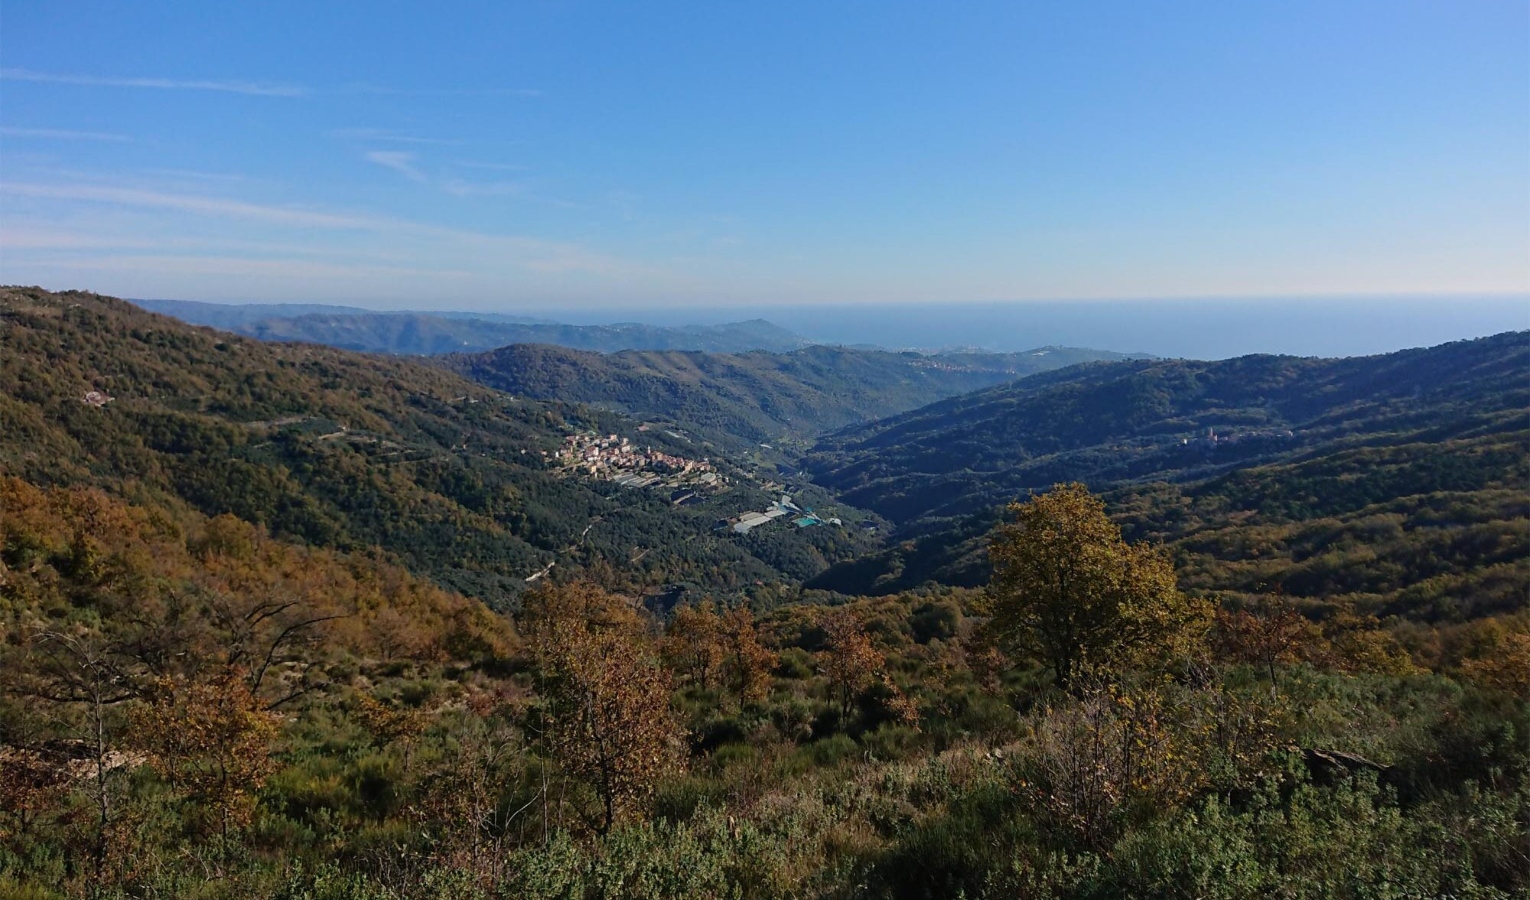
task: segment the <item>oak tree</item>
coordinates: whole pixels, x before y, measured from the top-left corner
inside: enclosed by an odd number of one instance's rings
[[[724,668],[729,686],[734,692],[741,707],[747,703],[758,703],[764,701],[770,692],[770,673],[777,661],[777,656],[760,643],[753,616],[747,607],[740,606],[730,610],[721,620],[722,644],[725,652]]]
[[[848,717],[853,701],[860,693],[876,683],[885,663],[885,656],[874,646],[864,626],[854,614],[847,610],[837,610],[826,615],[821,626],[826,634],[825,649],[820,655],[820,667],[834,688],[839,700],[841,717]]]
[[[1162,663],[1189,650],[1204,637],[1211,620],[1210,604],[1184,596],[1177,588],[1173,565],[1159,548],[1125,542],[1118,526],[1107,516],[1103,503],[1080,483],[1056,485],[1050,492],[1010,506],[1011,520],[994,531],[988,551],[994,572],[987,592],[991,618],[988,626],[1002,649],[1036,654],[1054,673],[1058,684],[1067,689],[1082,668],[1118,669]]]
[[[162,677],[149,692],[149,702],[138,710],[134,720],[134,734],[139,746],[149,754],[149,762],[162,776],[198,808],[227,851],[231,834],[249,823],[255,811],[258,790],[277,767],[271,753],[278,719],[251,690],[244,671],[225,668],[208,678]]]
[[[686,606],[676,611],[666,630],[661,649],[664,659],[673,669],[687,676],[697,686],[704,690],[710,686],[711,680],[724,661],[725,653],[721,635],[722,627],[721,618],[711,608]]]
[[[645,806],[661,776],[678,765],[681,731],[670,706],[671,680],[645,642],[640,618],[630,606],[589,583],[543,587],[528,595],[521,620],[537,667],[546,716],[542,744],[561,770],[588,785],[596,795],[597,809],[584,815],[596,832],[606,834],[622,815]]]

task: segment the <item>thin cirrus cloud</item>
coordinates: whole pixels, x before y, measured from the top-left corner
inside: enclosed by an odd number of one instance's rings
[[[266,97],[302,97],[311,92],[301,85],[279,83],[213,80],[185,80],[145,77],[122,77],[40,72],[16,68],[0,69],[0,80],[31,82],[77,86],[169,90],[207,91]]]
[[[429,240],[486,258],[498,259],[522,269],[545,273],[585,273],[606,276],[662,277],[669,274],[655,268],[594,251],[577,244],[520,236],[473,232],[378,216],[326,212],[309,209],[265,205],[230,199],[132,188],[95,185],[0,182],[0,194],[33,198],[95,203],[126,208],[163,210],[295,228],[366,232]]]
[[[402,151],[369,151],[363,156],[367,161],[400,174],[412,181],[425,184],[429,179],[415,166],[415,154]]]
[[[464,270],[285,259],[261,259],[238,256],[202,256],[118,254],[81,258],[71,261],[74,268],[184,275],[212,275],[246,277],[265,275],[284,278],[347,279],[370,276],[393,277],[407,276],[437,278],[463,278],[472,274]]]
[[[457,178],[448,178],[439,182],[440,189],[446,193],[458,197],[496,197],[517,195],[524,192],[524,186],[514,182],[473,182]]]
[[[229,217],[295,227],[334,229],[376,229],[384,226],[387,220],[363,216],[340,215],[296,208],[276,207],[220,198],[168,193],[143,189],[93,185],[54,185],[18,182],[0,184],[0,193],[44,199],[91,202],[141,208],[164,209],[196,214]]]
[[[462,141],[409,135],[376,128],[348,128],[329,131],[331,137],[347,140],[426,145],[457,145]]]
[[[126,135],[112,133],[46,128],[33,128],[0,126],[0,137],[22,139],[111,142],[132,142],[132,138]]]
[[[418,89],[396,88],[365,83],[350,83],[339,88],[337,92],[366,95],[420,97],[463,97],[496,96],[539,97],[545,95],[542,90],[530,88],[478,88],[456,89]]]
[[[42,72],[20,68],[0,68],[0,80],[89,87],[124,88],[221,92],[249,96],[290,98],[308,96],[316,92],[306,86],[288,83],[234,80],[107,76],[72,73]],[[431,89],[393,88],[367,84],[348,84],[325,93],[365,95],[435,97],[458,96],[491,96],[540,97],[543,91],[527,88]]]
[[[482,162],[457,160],[453,162],[453,166],[475,169],[498,171],[512,171],[523,172],[529,169],[527,165]]]
[[[485,182],[471,181],[457,177],[432,178],[418,167],[416,154],[405,151],[374,150],[365,153],[363,158],[369,162],[395,172],[416,183],[432,186],[449,195],[461,198],[484,197],[501,197],[522,194],[524,186],[515,182],[501,181]]]

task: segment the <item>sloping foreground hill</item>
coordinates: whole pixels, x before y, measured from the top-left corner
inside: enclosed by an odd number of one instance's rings
[[[443,361],[451,368],[482,383],[523,396],[599,404],[643,416],[667,417],[724,445],[729,441],[768,442],[788,437],[802,439],[1035,373],[1087,361],[1126,358],[1119,354],[1068,348],[1046,348],[1010,354],[963,353],[935,355],[817,346],[786,353],[713,354],[689,352],[626,352],[601,355],[548,346],[515,345],[480,354],[453,356]]]
[[[1440,622],[1522,609],[1530,592],[1530,480],[1530,335],[1519,333],[1366,359],[1330,361],[1254,358],[1217,363],[1127,364],[1042,376],[835,438],[854,452],[815,456],[821,477],[872,508],[902,520],[902,544],[830,570],[812,585],[854,593],[888,593],[928,582],[975,585],[985,582],[984,536],[999,516],[998,504],[1061,480],[1080,479],[1101,490],[1130,536],[1164,542],[1176,556],[1183,584],[1192,590],[1247,595],[1276,590],[1320,605],[1343,600],[1371,612]],[[1203,433],[1206,427],[1220,432],[1214,447]],[[975,452],[986,432],[988,456]]]
[[[397,358],[363,356],[317,346],[267,344],[193,327],[96,294],[0,289],[0,472],[37,486],[98,487],[137,504],[237,516],[280,537],[344,551],[380,547],[423,576],[494,603],[507,600],[548,563],[618,572],[635,587],[689,579],[719,590],[804,576],[857,547],[824,529],[779,536],[789,547],[733,540],[710,533],[714,512],[672,508],[667,495],[555,475],[545,459],[577,425],[615,432],[630,425],[611,416],[562,404],[515,400],[439,369]],[[764,561],[755,552],[795,561],[790,576]],[[643,440],[663,446],[664,435],[648,434]],[[741,509],[756,505],[756,497],[740,497]]]
[[[220,649],[243,654],[242,665],[282,685],[276,694],[295,694],[313,686],[306,664],[337,648],[363,658],[466,659],[505,651],[514,640],[508,621],[475,602],[422,581],[376,555],[307,548],[273,539],[229,514],[210,519],[193,513],[172,519],[164,509],[130,504],[91,487],[39,489],[14,477],[0,476],[0,634],[5,653],[41,631],[99,630],[132,645],[143,660],[198,664]],[[234,633],[220,636],[233,647],[215,647],[217,631],[233,627]]]
[[[515,343],[544,343],[595,351],[639,349],[733,352],[752,350],[789,351],[805,345],[803,338],[762,319],[711,326],[700,325],[668,327],[629,323],[582,326],[512,316],[406,312],[386,313],[354,308],[305,305],[232,306],[184,301],[141,300],[133,302],[151,311],[169,315],[193,324],[206,325],[265,340],[316,343],[350,350],[407,355],[424,355],[480,351]]]

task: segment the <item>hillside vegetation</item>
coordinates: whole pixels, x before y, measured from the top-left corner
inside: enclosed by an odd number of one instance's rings
[[[510,602],[530,576],[550,564],[601,573],[635,590],[683,581],[727,591],[796,580],[870,545],[859,533],[838,529],[778,529],[741,540],[711,532],[716,518],[760,507],[771,497],[746,471],[728,470],[735,488],[695,507],[674,508],[665,494],[559,475],[550,461],[566,435],[584,427],[625,434],[678,454],[702,455],[692,445],[657,431],[639,434],[630,420],[579,406],[514,398],[432,367],[398,358],[363,356],[316,346],[267,344],[194,327],[100,296],[8,289],[0,293],[0,471],[39,486],[96,486],[136,503],[215,515],[231,513],[281,538],[345,550],[381,548],[418,574],[498,605]]]
[[[1145,476],[1099,497],[1072,483],[1003,512],[962,517],[948,565],[975,586],[889,590],[915,571],[920,543],[895,545],[906,567],[868,577],[875,598],[800,588],[879,563],[850,506],[846,526],[713,531],[725,510],[755,508],[783,487],[720,456],[711,462],[731,484],[696,505],[671,506],[669,494],[587,479],[556,460],[565,438],[610,448],[613,434],[694,455],[694,439],[584,406],[508,395],[422,363],[306,345],[267,344],[185,325],[94,294],[0,290],[0,897],[313,900],[495,900],[1112,897],[1511,898],[1530,891],[1530,614],[1525,611],[1524,399],[1507,372],[1522,364],[1523,343],[1501,340],[1444,349],[1429,385],[1331,378],[1319,398],[1270,407],[1321,440],[1239,456],[1142,443]],[[1062,394],[1162,370],[1163,397],[1085,422],[1065,402],[1046,433],[1092,466],[1099,440],[1173,418],[1193,423],[1262,407],[1216,373],[1222,364],[1117,364],[1036,376]],[[904,528],[941,524],[947,508],[926,498]],[[798,486],[803,503],[836,503],[821,487]],[[966,562],[991,541],[997,572]]]
[[[741,442],[802,441],[832,430],[909,410],[935,400],[1010,381],[1025,375],[1092,360],[1125,358],[1118,354],[1067,348],[1046,348],[1010,354],[969,352],[931,355],[819,346],[783,353],[714,354],[679,352],[625,352],[600,355],[547,346],[516,345],[481,354],[449,357],[444,364],[470,378],[518,395],[593,403],[639,415],[665,417],[724,446]]]
[[[1274,590],[1322,604],[1353,603],[1375,612],[1439,621],[1522,608],[1530,585],[1530,426],[1529,335],[1513,334],[1366,359],[1319,360],[1255,357],[1216,363],[1170,361],[1083,367],[968,396],[828,438],[807,464],[821,483],[899,523],[900,544],[827,573],[813,584],[851,593],[895,592],[930,581],[971,586],[987,580],[983,541],[1002,503],[1061,480],[1080,479],[1103,491],[1128,533],[1166,543],[1177,556],[1188,588],[1243,597]]]
[[[1406,898],[1420,896],[1518,897],[1530,886],[1530,749],[1521,737],[1530,726],[1530,638],[1523,616],[1462,633],[1428,671],[1364,620],[1309,625],[1279,607],[1220,615],[1181,596],[1156,550],[1124,546],[1085,499],[1075,539],[1041,554],[1053,565],[1089,555],[1107,581],[1153,559],[1152,605],[1092,597],[1102,628],[1077,644],[1084,667],[1064,687],[1052,682],[1047,656],[1031,654],[1026,614],[974,592],[785,606],[767,614],[697,602],[662,622],[625,598],[579,582],[538,588],[511,622],[367,555],[293,547],[229,516],[175,520],[87,488],[38,489],[4,478],[0,499],[0,893],[26,897],[345,898],[349,900],[568,898],[1036,897],[1063,900],[1131,896]],[[1152,647],[1113,637],[1118,620]]]

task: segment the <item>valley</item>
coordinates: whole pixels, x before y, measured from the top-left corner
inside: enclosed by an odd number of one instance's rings
[[[1357,359],[1156,360],[1050,348],[1019,354],[916,354],[813,346],[784,352],[583,351],[535,343],[427,359],[249,338],[186,324],[98,294],[4,288],[0,306],[0,878],[64,884],[62,896],[135,896],[207,880],[228,896],[501,897],[841,896],[849,869],[873,897],[1029,892],[1059,847],[1095,868],[1050,896],[1134,895],[1153,885],[1135,848],[1235,840],[1258,885],[1403,872],[1414,886],[1520,888],[1519,796],[1477,776],[1523,781],[1530,548],[1530,332]],[[1055,564],[1097,585],[1052,609],[1015,585]],[[1068,780],[1075,760],[1123,780],[1103,793]],[[1313,864],[1313,853],[1341,831],[1359,848]],[[1438,837],[1471,852],[1472,869],[1449,870]],[[1062,648],[1039,637],[1062,626],[1075,636]],[[1082,795],[1098,813],[1062,815]]]
[[[384,3],[0,2],[0,900],[1530,900],[1530,2],[1094,3]]]

